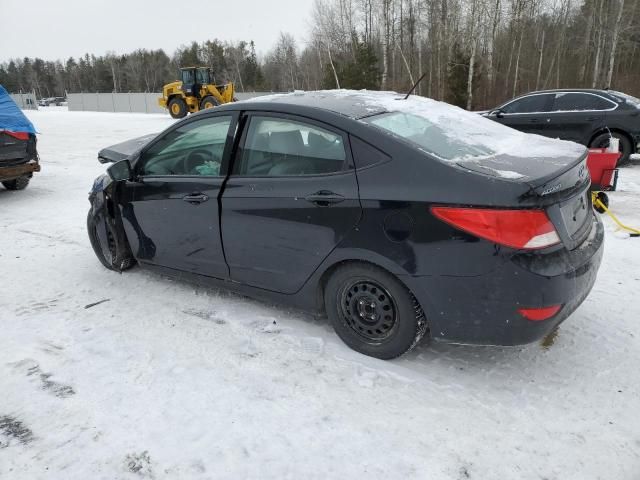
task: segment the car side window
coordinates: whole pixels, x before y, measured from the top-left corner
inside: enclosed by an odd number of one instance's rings
[[[322,128],[299,121],[273,117],[255,116],[251,118],[244,146],[240,155],[240,161],[235,170],[235,174],[249,176],[282,176],[315,175],[337,172],[343,170],[346,157],[344,142],[342,136]]]
[[[541,95],[531,95],[514,101],[504,106],[501,110],[505,113],[537,113],[548,112],[550,109],[550,105],[551,96],[546,94]]]
[[[594,95],[582,93],[565,93],[561,92],[556,94],[555,97],[553,111],[564,111],[607,110],[615,107],[615,104],[601,97]]]
[[[352,136],[350,138],[352,151],[355,158],[355,163],[357,168],[363,168],[385,162],[391,159],[389,156],[370,144],[356,137]]]
[[[183,125],[169,132],[142,154],[139,170],[139,175],[220,176],[220,169],[227,136],[232,120],[232,116],[219,116],[206,118]]]

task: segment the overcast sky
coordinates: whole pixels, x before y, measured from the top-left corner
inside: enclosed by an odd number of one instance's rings
[[[276,41],[280,31],[291,33],[301,44],[306,39],[313,0],[247,0],[185,1],[155,0],[149,1],[129,0],[41,0],[29,2],[25,0],[0,0],[0,62],[17,57],[38,57],[48,60],[65,59],[71,56],[77,57],[86,53],[102,55],[109,51],[127,53],[139,48],[154,49],[162,48],[170,56],[180,44],[217,38],[223,41],[254,40],[259,53],[266,53]]]

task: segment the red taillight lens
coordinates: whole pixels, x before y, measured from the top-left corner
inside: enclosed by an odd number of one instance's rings
[[[459,229],[498,244],[517,249],[539,249],[560,243],[560,239],[553,225],[544,211],[540,210],[519,210],[443,207],[432,207],[431,211],[438,218]]]
[[[555,305],[551,306],[538,308],[524,308],[518,309],[519,313],[528,320],[533,321],[541,321],[546,320],[552,317],[558,313],[563,305]]]
[[[15,132],[7,130],[3,130],[2,133],[6,133],[8,135],[20,140],[28,140],[29,138],[29,133],[27,132]]]

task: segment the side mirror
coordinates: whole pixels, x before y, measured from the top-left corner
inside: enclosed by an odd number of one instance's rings
[[[491,116],[495,116],[497,118],[503,118],[504,116],[504,111],[500,109],[497,109],[490,111],[489,115]]]
[[[131,180],[133,177],[133,173],[130,161],[127,159],[116,162],[107,169],[107,173],[113,181],[118,181]]]

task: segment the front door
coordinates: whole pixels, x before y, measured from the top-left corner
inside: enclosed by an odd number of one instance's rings
[[[533,94],[515,100],[502,107],[499,113],[492,113],[489,118],[504,125],[526,133],[542,134],[546,127],[545,123],[547,119],[544,114],[550,110],[553,94]]]
[[[357,227],[361,214],[357,183],[345,135],[329,126],[285,115],[265,114],[254,114],[250,118],[239,150],[234,161],[233,174],[229,178],[222,199],[222,230],[226,257],[232,279],[245,284],[284,293],[293,293],[299,290],[320,264],[350,231]]]
[[[232,133],[236,120],[230,115],[219,115],[188,122],[170,131],[144,151],[135,166],[137,181],[127,183],[129,203],[124,205],[122,215],[127,233],[134,255],[142,262],[219,278],[228,278],[228,271],[224,258],[219,229],[218,196],[224,180],[224,173],[232,141]]]

